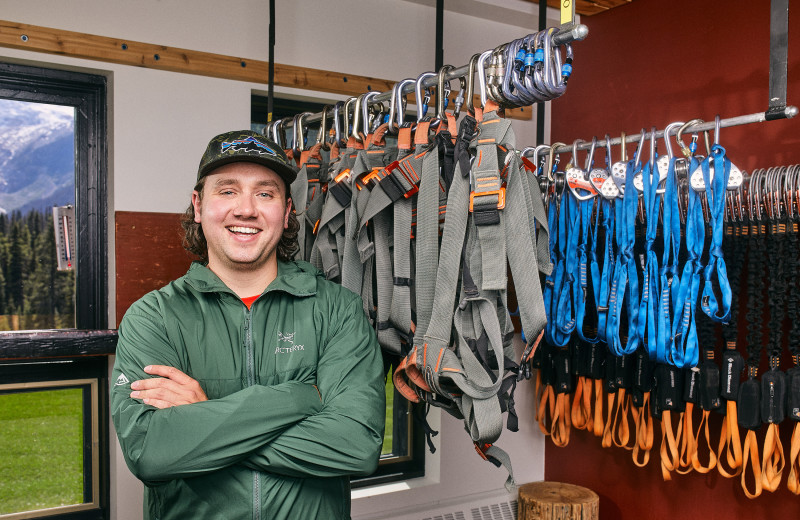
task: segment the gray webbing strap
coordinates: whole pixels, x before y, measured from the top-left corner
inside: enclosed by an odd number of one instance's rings
[[[527,178],[516,154],[512,152],[509,164],[506,191],[506,237],[509,245],[507,251],[509,264],[513,278],[519,308],[520,318],[527,342],[531,345],[544,327],[547,321],[539,277],[538,256],[534,245],[535,235],[535,221],[530,217],[531,213],[526,194],[531,193],[526,185]]]
[[[337,161],[331,164],[329,187],[320,218],[317,233],[317,237],[313,246],[311,260],[314,265],[322,269],[328,279],[337,281],[341,275],[341,256],[344,252],[344,240],[345,212],[343,192],[349,197],[351,188],[351,177],[347,177],[347,172],[353,164],[356,156],[353,148],[346,148],[342,152]],[[338,177],[342,177],[339,182],[334,181]],[[342,186],[337,188],[338,183]],[[331,192],[336,189],[336,193]]]
[[[412,313],[415,289],[412,274],[414,262],[416,256],[413,251],[411,237],[413,218],[413,198],[400,197],[393,205],[394,223],[394,238],[394,268],[392,302],[390,320],[392,324],[397,330],[406,335],[407,348],[411,349],[412,337],[416,331]],[[399,164],[397,168],[398,174],[409,184],[415,187],[420,180],[422,168],[422,156],[417,153],[411,153],[398,160]]]
[[[415,238],[416,244],[416,265],[415,280],[424,280],[425,283],[416,285],[415,290],[416,328],[415,337],[421,342],[430,322],[435,293],[435,282],[439,253],[439,195],[440,191],[439,160],[438,151],[435,141],[422,158],[422,171],[419,192],[417,196],[417,212]]]
[[[481,264],[483,285],[480,287],[485,290],[505,290],[507,286],[507,274],[505,262],[496,260],[506,258],[506,241],[504,231],[504,214],[503,209],[505,192],[498,162],[498,145],[502,144],[508,149],[512,149],[514,145],[510,121],[499,118],[495,112],[484,113],[484,119],[478,126],[478,132],[470,146],[475,149],[475,158],[471,172],[472,191],[470,204],[482,246],[483,256]]]
[[[308,258],[313,241],[314,230],[321,215],[322,205],[324,198],[322,186],[328,182],[319,177],[324,173],[327,173],[327,169],[323,163],[318,147],[315,155],[311,155],[299,171],[296,179],[290,187],[290,191],[296,215],[299,223],[298,236],[299,254],[302,259]]]
[[[377,308],[376,329],[379,342],[385,351],[397,355],[401,355],[401,339],[396,329],[392,327],[389,320],[394,287],[392,282],[393,278],[390,245],[392,241],[391,218],[391,213],[388,209],[374,216],[372,220],[374,233],[376,282],[377,288]]]
[[[345,210],[344,249],[342,256],[342,285],[357,294],[361,294],[363,278],[363,269],[358,250],[355,233],[358,225],[358,213],[359,199],[364,199],[370,195],[368,191],[357,189],[358,178],[371,170],[365,151],[361,150],[357,155],[356,159],[351,169],[349,180],[351,192],[350,204]]]

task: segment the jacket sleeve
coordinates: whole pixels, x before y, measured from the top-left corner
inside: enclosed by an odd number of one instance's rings
[[[143,312],[139,306],[128,312],[119,327],[119,337],[111,383],[111,414],[126,462],[135,476],[149,484],[204,474],[238,463],[254,450],[277,438],[282,432],[302,419],[319,411],[322,405],[318,392],[312,385],[295,381],[272,386],[253,386],[219,399],[162,409],[158,409],[130,397],[130,382],[151,377],[142,370],[149,364],[163,364],[187,371],[169,340],[162,322],[149,311]]]
[[[360,298],[356,297],[347,306],[343,319],[339,319],[340,327],[330,335],[318,363],[317,382],[324,404],[321,410],[290,427],[274,440],[254,452],[243,463],[247,468],[294,477],[327,477],[371,474],[376,469],[382,445],[385,422],[385,383],[382,357],[377,339],[364,314]]]

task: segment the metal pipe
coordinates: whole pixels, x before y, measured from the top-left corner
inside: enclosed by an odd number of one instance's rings
[[[720,127],[724,128],[768,121],[776,118],[768,119],[765,112],[756,113],[720,120]],[[715,129],[715,122],[713,121],[688,126],[682,133],[690,133],[694,134]],[[625,144],[637,143],[643,139],[649,139],[653,133],[650,132],[626,135],[625,140]],[[798,108],[794,106],[787,106],[778,118],[785,119],[789,119],[795,117],[798,113]],[[613,146],[622,144],[622,139],[618,137],[616,138],[598,140],[595,146],[605,146],[607,143]],[[555,148],[555,153],[567,153],[572,151],[572,145],[568,145]],[[587,150],[593,145],[589,142],[577,146],[576,150]],[[656,131],[654,136],[658,139],[663,138],[665,131]],[[676,131],[671,130],[669,135],[675,135]]]

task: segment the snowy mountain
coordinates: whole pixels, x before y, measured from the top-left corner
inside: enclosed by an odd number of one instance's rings
[[[14,100],[0,99],[0,212],[19,210],[24,213],[31,209],[43,210],[54,205],[75,204],[74,171],[74,109],[70,107],[23,102]]]

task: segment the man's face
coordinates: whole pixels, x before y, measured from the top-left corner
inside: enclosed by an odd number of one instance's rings
[[[195,222],[201,224],[208,247],[208,267],[217,273],[221,270],[254,271],[276,262],[276,249],[283,231],[288,225],[290,206],[286,199],[286,186],[280,176],[267,167],[249,162],[237,162],[219,167],[206,176],[202,196],[197,191],[193,192],[192,201],[195,213]]]

